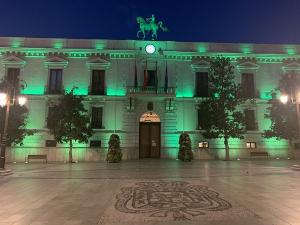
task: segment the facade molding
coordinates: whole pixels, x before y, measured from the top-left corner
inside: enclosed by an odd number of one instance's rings
[[[44,62],[45,67],[51,69],[51,68],[60,69],[60,68],[63,69],[67,67],[68,65],[68,60],[66,59],[62,56],[51,56],[47,58]]]
[[[117,50],[113,49],[98,50],[94,49],[66,49],[44,48],[20,48],[0,47],[0,56],[11,55],[19,55],[31,58],[46,58],[52,55],[61,55],[67,58],[88,58],[96,56],[100,54],[110,58],[111,59],[136,59],[140,57],[136,50],[122,49]],[[234,62],[241,60],[248,59],[255,59],[259,63],[281,63],[288,60],[300,60],[300,54],[291,55],[289,54],[276,53],[272,54],[268,53],[251,53],[249,54],[237,52],[210,52],[202,53],[196,52],[178,51],[174,51],[164,50],[163,55],[155,56],[151,56],[151,58],[160,57],[170,60],[189,61],[198,60],[202,58],[207,58],[214,59],[220,56],[230,58]]]
[[[282,70],[285,72],[289,72],[298,71],[299,73],[300,67],[300,61],[298,60],[294,60],[290,61],[290,60],[288,61],[284,61],[283,63]]]
[[[87,60],[86,64],[89,70],[97,69],[101,69],[106,70],[110,68],[111,67],[111,63],[109,59],[107,58],[102,57],[104,56],[100,57],[102,56],[99,56],[95,57],[91,57],[91,58]]]
[[[25,66],[26,65],[26,61],[19,57],[20,56],[14,55],[8,55],[4,57],[1,61],[2,65],[6,66],[4,67],[6,68],[10,67],[11,68],[21,68]]]

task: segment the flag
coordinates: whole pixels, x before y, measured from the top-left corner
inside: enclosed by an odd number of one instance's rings
[[[134,87],[137,88],[138,86],[137,74],[137,70],[136,61],[135,62],[135,66],[134,79]]]
[[[146,67],[144,71],[144,80],[143,87],[146,87],[148,82],[148,74],[147,61],[146,62]]]
[[[168,89],[168,75],[167,62],[166,64],[165,79],[164,88],[164,92],[167,93]]]

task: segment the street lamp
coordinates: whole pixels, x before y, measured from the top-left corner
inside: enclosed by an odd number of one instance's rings
[[[14,104],[16,99],[14,98],[11,99],[10,92],[11,94],[11,90],[9,87],[7,90],[7,93],[0,93],[0,107],[2,107],[2,108],[6,106],[6,111],[5,116],[4,127],[2,135],[0,141],[1,145],[0,154],[0,170],[4,170],[5,168],[5,156],[6,148],[7,134],[8,122],[10,110],[10,106]],[[17,99],[17,101],[20,106],[24,106],[27,100],[26,97],[22,96],[18,96]]]
[[[294,97],[291,96],[291,97],[286,94],[284,94],[280,96],[280,101],[284,104],[288,104],[286,103],[290,100],[291,103],[295,105],[296,105],[296,113],[297,117],[298,129],[299,135],[300,133],[300,112],[299,108],[300,102],[300,93],[297,93],[299,94]]]

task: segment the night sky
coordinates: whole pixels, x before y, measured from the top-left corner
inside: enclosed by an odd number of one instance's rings
[[[300,0],[218,0],[195,0],[191,1],[185,0],[170,1],[166,0],[142,0],[138,1],[130,0],[17,0],[6,1],[2,0],[0,16],[0,36],[25,37],[84,38],[111,39],[135,39],[138,28],[136,21],[136,16],[149,17],[155,13],[157,21],[162,20],[169,29],[168,33],[159,32],[157,40],[210,42],[277,43],[287,44],[300,43]]]

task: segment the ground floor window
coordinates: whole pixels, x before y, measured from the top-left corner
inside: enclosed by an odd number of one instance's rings
[[[103,128],[102,124],[103,108],[101,107],[92,107],[92,112],[91,125],[93,129],[101,129]]]
[[[246,145],[247,148],[251,149],[255,149],[256,147],[256,142],[247,142]]]
[[[199,148],[209,148],[209,142],[205,141],[201,141],[203,142],[199,142],[198,145]]]

